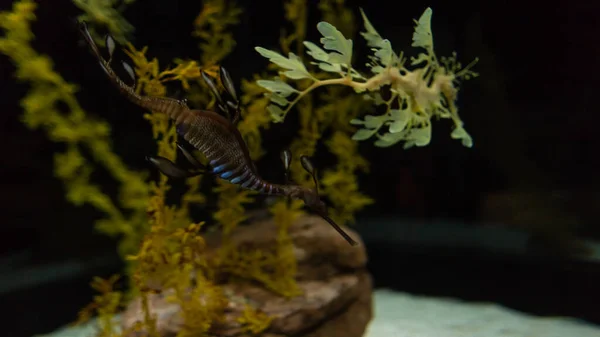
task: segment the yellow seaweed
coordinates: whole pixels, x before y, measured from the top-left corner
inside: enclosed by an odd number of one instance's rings
[[[244,309],[241,317],[239,317],[237,321],[243,326],[243,330],[254,335],[258,335],[269,327],[273,318],[247,304]]]
[[[90,284],[92,288],[98,292],[98,295],[94,296],[93,302],[88,305],[79,311],[77,322],[75,324],[86,322],[95,314],[97,314],[98,324],[98,337],[114,337],[118,336],[118,329],[115,320],[115,315],[122,310],[124,302],[122,293],[115,290],[115,283],[120,279],[119,275],[114,275],[107,279],[103,279],[96,276]]]
[[[75,95],[78,89],[76,85],[68,82],[53,70],[53,64],[49,56],[37,53],[30,45],[34,36],[30,28],[31,21],[35,20],[36,2],[29,0],[23,0],[13,3],[13,10],[0,13],[0,26],[5,33],[0,39],[0,52],[8,56],[15,66],[17,80],[27,83],[32,87],[20,103],[23,109],[22,121],[28,128],[44,130],[51,141],[65,143],[65,152],[56,154],[54,159],[55,174],[65,185],[67,199],[75,205],[89,204],[104,213],[106,217],[96,222],[96,228],[110,235],[122,235],[119,247],[120,252],[124,254],[134,251],[141,237],[139,233],[145,221],[145,211],[149,190],[146,180],[147,174],[129,169],[111,148],[110,127],[106,122],[89,116],[80,105]],[[101,165],[116,180],[120,183],[119,199],[116,203],[101,188],[90,181],[90,176],[94,169],[93,164]],[[61,103],[66,109],[58,108]]]

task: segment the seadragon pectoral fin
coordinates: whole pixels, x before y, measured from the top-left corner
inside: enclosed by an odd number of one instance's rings
[[[181,168],[170,160],[166,158],[159,156],[154,157],[146,157],[146,160],[152,164],[162,173],[167,176],[171,178],[188,178],[200,175],[206,173],[205,171],[192,171]]]
[[[196,157],[186,149],[185,148],[180,142],[177,142],[177,146],[178,148],[186,158],[190,164],[196,168],[196,169],[201,170],[206,172],[210,172],[209,171],[206,165],[204,165],[198,161]]]

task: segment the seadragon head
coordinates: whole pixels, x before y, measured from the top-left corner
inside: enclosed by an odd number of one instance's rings
[[[314,182],[314,188],[297,185],[287,185],[287,195],[292,198],[302,200],[306,206],[325,220],[351,245],[355,246],[359,244],[353,239],[337,224],[330,217],[326,205],[319,196],[317,179],[314,167],[307,156],[301,156],[300,158],[302,166],[311,176]],[[286,172],[286,181],[291,160],[291,154],[288,149],[281,153],[281,158],[284,164]]]

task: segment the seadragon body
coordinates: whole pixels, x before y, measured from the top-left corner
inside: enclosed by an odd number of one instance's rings
[[[247,189],[254,190],[262,194],[283,196],[303,200],[305,205],[322,217],[347,241],[352,245],[358,244],[330,218],[325,205],[319,196],[313,167],[307,157],[301,157],[302,165],[312,176],[315,182],[315,189],[293,184],[279,184],[267,182],[260,177],[253,162],[250,157],[248,149],[236,125],[239,119],[239,105],[232,82],[224,68],[220,68],[221,81],[227,93],[233,100],[225,101],[211,79],[203,73],[203,77],[217,99],[219,106],[230,118],[226,118],[220,114],[207,110],[190,109],[185,100],[178,100],[171,98],[146,96],[136,93],[134,88],[121,80],[110,65],[115,44],[111,37],[107,36],[107,45],[110,57],[108,61],[104,59],[88,31],[86,24],[82,22],[79,29],[102,68],[112,82],[126,98],[137,105],[149,110],[166,114],[174,121],[178,135],[182,137],[191,145],[205,156],[208,161],[209,167],[202,165],[182,146],[178,146],[190,163],[196,167],[197,171],[188,171],[181,168],[166,158],[160,157],[147,157],[163,174],[173,177],[189,177],[200,174],[211,174]],[[287,172],[291,158],[289,151],[283,151],[282,156]],[[123,63],[124,68],[135,81],[135,77],[132,69],[128,64]]]

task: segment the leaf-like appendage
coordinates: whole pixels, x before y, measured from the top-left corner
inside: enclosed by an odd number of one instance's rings
[[[283,97],[287,97],[294,93],[299,93],[299,91],[288,84],[282,81],[278,80],[273,81],[269,80],[259,80],[255,83],[260,86],[268,90],[279,94]]]
[[[431,124],[427,123],[424,127],[413,127],[405,128],[401,131],[395,133],[391,132],[388,132],[378,136],[379,139],[375,142],[375,146],[380,147],[388,147],[402,141],[404,141],[403,148],[406,149],[416,146],[420,147],[425,146],[430,143],[431,137]]]
[[[377,130],[363,129],[361,129],[357,131],[356,132],[352,137],[351,136],[352,140],[356,140],[360,141],[361,140],[365,140],[373,136]]]
[[[391,124],[389,128],[390,133],[398,133],[404,130],[410,119],[410,115],[408,111],[406,110],[402,110],[392,109],[394,110],[390,110],[393,122]]]
[[[328,60],[330,60],[330,55],[314,43],[305,40],[304,45],[308,48],[307,54],[314,58],[316,60],[321,62],[310,62],[316,65],[322,70],[328,72],[338,73],[343,75],[343,70],[340,64],[336,63],[332,63]]]
[[[364,128],[357,131],[352,137],[353,140],[359,140],[357,141],[365,140],[375,135],[377,131],[381,128],[388,118],[387,114],[379,116],[366,115],[364,120],[357,119],[353,119],[349,122],[354,125],[364,125]]]
[[[371,71],[375,74],[377,74],[381,73],[384,69],[382,66],[376,65],[366,64],[371,67]]]
[[[405,131],[398,133],[393,134],[391,133],[384,133],[383,135],[379,135],[378,137],[379,139],[375,142],[375,146],[380,147],[388,147],[393,145],[397,143],[403,139],[406,136],[407,132],[405,129]]]
[[[376,92],[372,94],[375,106],[376,105],[381,105],[386,104],[386,102],[381,95],[381,93],[380,92]]]
[[[388,116],[387,115],[375,116],[370,115],[366,115],[364,120],[357,119],[353,119],[349,122],[354,125],[364,125],[366,128],[371,129],[379,129],[388,118]]]
[[[432,58],[428,55],[424,53],[419,53],[417,57],[411,57],[411,65],[414,65],[412,66],[419,64],[423,62],[429,62],[431,59]]]
[[[301,79],[309,78],[311,76],[306,72],[298,70],[289,70],[284,72],[283,71],[283,75],[290,79],[298,80]]]
[[[418,21],[416,21],[415,31],[413,35],[413,41],[412,46],[425,48],[429,51],[433,49],[433,40],[431,28],[431,22],[432,10],[431,8],[427,8]]]
[[[270,114],[274,122],[279,123],[283,121],[285,116],[285,112],[279,107],[275,105],[267,105],[267,110]]]
[[[471,148],[473,145],[473,141],[471,137],[464,128],[460,126],[461,127],[457,127],[452,131],[451,136],[451,138],[456,139],[461,139],[461,142],[463,146]]]
[[[351,39],[346,39],[342,33],[334,26],[326,22],[319,22],[316,27],[323,36],[320,40],[326,50],[332,50],[338,53],[329,53],[329,63],[337,63],[346,64],[349,68],[351,64],[353,43]]]
[[[381,41],[381,45],[380,49],[375,52],[375,55],[379,60],[381,64],[387,67],[388,66],[392,63],[392,61],[396,59],[396,56],[392,49],[391,44],[389,40],[386,39]]]
[[[366,115],[365,118],[365,126],[368,128],[377,128],[381,127],[388,117],[385,115],[380,116],[376,116]]]
[[[390,66],[394,61],[395,63],[398,59],[397,55],[393,52],[391,44],[389,40],[383,39],[370,22],[367,18],[364,12],[361,7],[360,11],[363,18],[366,32],[360,32],[367,42],[367,45],[374,48],[371,50],[375,51],[374,59],[378,61],[383,67],[375,65],[371,65],[371,69],[374,73],[378,73],[382,71],[384,66],[385,67]]]
[[[327,72],[331,72],[342,73],[342,68],[340,64],[332,64],[324,62],[319,62],[318,65],[320,69]]]
[[[411,131],[407,137],[409,141],[413,141],[416,146],[425,146],[429,144],[431,139],[432,128],[430,123],[426,123],[428,124],[424,127],[411,129]]]
[[[308,49],[307,54],[314,58],[315,60],[320,61],[328,62],[329,58],[329,57],[328,53],[315,44],[309,41],[304,41],[303,43],[307,49]]]
[[[274,51],[261,47],[255,47],[255,50],[261,54],[264,57],[269,59],[269,61],[283,68],[288,69],[294,69],[297,65],[292,61],[280,54]]]
[[[288,58],[274,51],[261,47],[255,47],[255,50],[259,53],[264,57],[269,59],[269,61],[277,65],[282,68],[289,70],[282,74],[291,79],[300,79],[309,78],[314,79],[313,77],[307,70],[301,59],[293,53],[290,52]]]
[[[272,93],[270,94],[264,94],[268,96],[269,96],[270,101],[277,104],[281,106],[286,106],[290,103],[286,100],[286,98],[282,96],[277,93]]]
[[[380,47],[383,41],[382,37],[380,35],[375,29],[368,19],[367,18],[362,8],[360,8],[360,10],[363,20],[364,20],[365,32],[361,32],[361,34],[365,39],[367,41],[367,45],[371,47]]]

